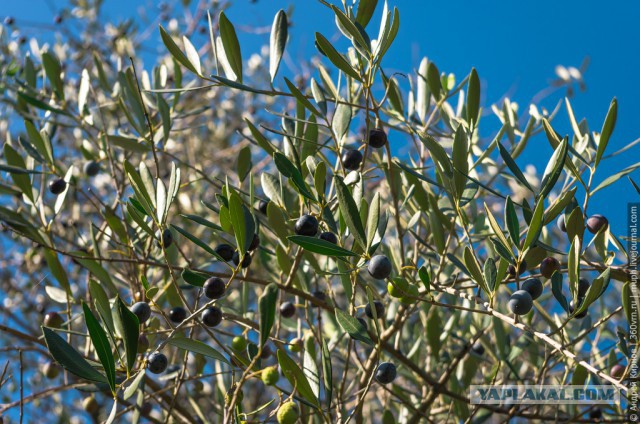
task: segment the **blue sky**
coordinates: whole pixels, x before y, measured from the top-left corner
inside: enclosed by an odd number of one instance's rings
[[[533,96],[555,78],[554,67],[559,64],[578,67],[588,55],[591,63],[584,77],[588,87],[586,93],[578,92],[571,102],[578,119],[587,118],[591,129],[599,131],[611,100],[615,95],[619,103],[618,122],[608,149],[609,153],[640,137],[640,129],[635,126],[640,108],[640,89],[635,79],[640,63],[640,55],[636,54],[639,36],[634,28],[640,17],[640,2],[611,2],[605,7],[602,2],[570,0],[563,1],[541,0],[534,2],[515,2],[508,0],[497,0],[482,2],[457,0],[445,2],[437,1],[391,0],[389,4],[400,8],[401,24],[398,36],[384,63],[386,70],[405,72],[415,69],[424,55],[435,62],[441,71],[454,73],[461,79],[475,66],[483,84],[483,105],[488,106],[507,94],[524,110]],[[290,43],[287,48],[295,64],[297,59],[307,58],[316,53],[313,47],[313,33],[318,31],[331,38],[336,32],[331,13],[316,0],[262,0],[252,3],[248,0],[238,0],[227,13],[233,23],[269,28],[276,10],[294,5]],[[626,203],[640,198],[625,177],[617,184],[598,193],[591,203],[589,213],[601,213],[609,217],[616,234],[626,233]],[[65,5],[62,1],[31,0],[27,2],[3,2],[2,14],[14,16],[18,21],[51,24],[53,15],[50,5]],[[157,11],[157,2],[145,0],[107,0],[104,7],[105,15],[114,20],[135,17],[141,10],[151,14]],[[543,136],[537,136],[518,161],[521,167],[532,162],[541,174],[552,151]],[[602,164],[595,179],[595,185],[608,175],[636,162],[638,148]],[[239,32],[245,59],[262,44],[268,43],[268,32],[260,35]],[[483,136],[490,137],[498,119],[492,116],[485,116],[481,130]],[[562,135],[571,131],[564,110],[553,124]],[[541,103],[551,109],[563,95],[559,92]],[[370,25],[370,32],[376,35],[379,18],[377,13]],[[47,36],[33,26],[26,29],[32,35]],[[154,48],[153,40],[145,44]],[[154,47],[163,48],[159,40]],[[640,175],[632,174],[640,183]]]

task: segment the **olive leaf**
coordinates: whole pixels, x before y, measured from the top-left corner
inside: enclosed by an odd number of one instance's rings
[[[270,38],[270,53],[269,70],[271,78],[271,82],[273,82],[277,73],[284,51],[286,45],[288,34],[288,22],[286,13],[282,10],[279,10],[274,19],[272,26]]]

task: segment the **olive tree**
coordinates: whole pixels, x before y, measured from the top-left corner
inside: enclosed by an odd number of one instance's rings
[[[57,22],[62,24],[54,40],[21,39],[18,23],[8,19],[0,29],[1,134],[3,141],[0,181],[3,256],[0,383],[4,421],[35,420],[46,410],[61,422],[90,418],[95,421],[340,423],[355,422],[505,422],[514,416],[525,420],[588,422],[604,417],[614,423],[626,420],[623,406],[470,404],[470,384],[609,384],[621,390],[626,403],[631,360],[637,340],[627,331],[636,311],[634,269],[622,236],[613,234],[606,218],[589,206],[603,188],[630,174],[637,165],[594,184],[599,164],[620,154],[606,151],[618,114],[615,98],[598,132],[574,115],[569,98],[550,111],[532,103],[524,114],[514,101],[482,106],[480,77],[474,68],[462,78],[443,72],[426,58],[402,75],[384,70],[400,25],[401,10],[376,0],[335,3],[319,0],[335,16],[334,27],[314,35],[317,54],[307,61],[308,74],[294,75],[285,67],[290,11],[275,14],[268,48],[249,56],[225,12],[229,4],[202,2],[183,19],[164,9],[158,38],[145,38],[133,22],[115,25],[101,21],[100,2],[80,2]],[[543,174],[523,170],[517,165],[548,143],[550,154]],[[142,40],[161,40],[162,51],[152,65],[141,60]],[[571,135],[554,130],[560,120],[570,123]],[[498,118],[498,132],[480,124]],[[64,28],[65,20],[75,20],[78,32]],[[576,78],[562,80],[570,90]]]

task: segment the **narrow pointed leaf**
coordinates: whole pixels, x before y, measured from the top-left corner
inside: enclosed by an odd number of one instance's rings
[[[362,249],[366,249],[366,241],[365,234],[358,209],[354,200],[346,185],[341,177],[335,176],[336,191],[338,199],[340,211],[350,231]]]
[[[567,157],[568,147],[568,140],[566,137],[555,150],[545,170],[541,184],[541,191],[538,198],[544,198],[550,193],[561,174]]]
[[[499,152],[505,163],[511,171],[517,180],[525,187],[533,193],[533,190],[526,178],[518,166],[515,161],[507,150],[502,144],[498,142]]]
[[[319,406],[319,401],[312,389],[309,382],[300,368],[283,350],[279,349],[277,352],[277,359],[283,374],[294,388],[295,387],[298,392],[305,399],[315,406]]]
[[[271,330],[275,321],[276,304],[277,300],[278,288],[276,284],[273,283],[268,285],[259,300],[260,332],[260,348],[262,348],[268,340],[270,335]]]
[[[477,126],[478,119],[480,106],[480,81],[477,72],[475,68],[473,68],[469,76],[468,89],[466,101],[467,105],[467,121],[475,127]]]
[[[198,354],[229,364],[229,362],[222,353],[205,343],[201,341],[181,336],[177,336],[169,340],[167,344]]]
[[[356,22],[365,28],[370,21],[375,11],[376,5],[377,7],[378,0],[359,0],[356,15]]]
[[[127,374],[129,374],[133,368],[136,360],[139,332],[139,322],[137,317],[126,305],[119,297],[117,297],[115,306],[114,323],[116,328],[122,337],[124,342],[126,361]]]
[[[600,136],[597,149],[595,162],[595,166],[598,166],[604,154],[606,148],[609,142],[611,136],[614,129],[617,117],[617,100],[615,97],[611,102]]]
[[[116,385],[116,381],[115,362],[109,341],[104,330],[87,305],[83,301],[83,309],[86,323],[92,343],[100,361],[103,366],[109,385],[113,393],[115,393]]]
[[[527,250],[531,246],[533,246],[538,239],[541,233],[543,225],[544,213],[544,199],[539,199],[536,205],[523,246],[523,251]]]
[[[517,249],[519,246],[519,230],[520,232],[518,217],[513,202],[509,196],[507,196],[505,207],[505,220],[507,227],[511,240]]]
[[[181,64],[194,73],[199,74],[198,70],[194,66],[186,55],[182,51],[178,46],[170,35],[166,31],[162,26],[159,26],[161,37],[163,42],[173,57]]]
[[[286,45],[288,34],[288,26],[287,15],[283,10],[279,10],[274,19],[272,26],[270,38],[270,61],[269,70],[271,78],[271,82],[273,82],[277,73]]]
[[[465,265],[471,276],[482,290],[486,292],[490,296],[491,292],[486,282],[482,271],[478,262],[469,246],[465,246],[464,255],[464,261]]]
[[[563,278],[561,273],[555,272],[552,276],[551,280],[552,282],[552,292],[555,298],[566,312],[569,312],[569,305],[566,298],[562,292],[562,282]]]
[[[356,318],[351,316],[342,310],[335,308],[335,315],[338,323],[343,330],[348,333],[351,337],[355,339],[363,342],[370,345],[374,344],[362,323]]]
[[[335,66],[349,76],[361,82],[361,78],[358,73],[351,65],[333,46],[326,38],[319,33],[316,33],[315,38],[318,46]]]
[[[289,236],[288,239],[294,243],[302,247],[309,252],[316,253],[327,256],[342,257],[359,256],[351,251],[324,240],[318,238],[306,236],[299,236]]]
[[[235,29],[231,22],[229,21],[224,12],[220,12],[219,18],[220,36],[222,47],[224,51],[224,55],[231,69],[235,75],[233,79],[241,83],[242,83],[242,59],[240,46]]]
[[[94,368],[70,345],[61,337],[52,330],[46,327],[42,327],[43,332],[46,345],[53,358],[64,368],[73,374],[84,379],[101,383],[108,383],[106,377],[100,373]]]

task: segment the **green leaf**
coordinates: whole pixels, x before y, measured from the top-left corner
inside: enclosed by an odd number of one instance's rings
[[[341,102],[336,107],[332,120],[331,125],[335,133],[336,139],[339,141],[341,141],[344,135],[348,132],[350,123],[352,118],[352,114],[351,107],[345,103]]]
[[[491,297],[492,292],[490,291],[484,278],[484,276],[479,264],[473,252],[469,246],[465,246],[464,255],[464,259],[465,265],[471,276],[482,289]]]
[[[107,135],[107,138],[110,144],[114,146],[119,147],[127,151],[138,153],[144,153],[151,150],[150,146],[144,143],[140,143],[137,138],[115,135]]]
[[[490,291],[490,297],[496,292],[497,286],[496,287],[497,281],[497,268],[495,262],[493,258],[490,257],[485,261],[483,269],[484,273],[484,278]]]
[[[249,129],[256,142],[269,156],[273,156],[273,154],[277,151],[271,143],[258,129],[248,118],[245,118],[245,122],[246,122]]]
[[[3,164],[0,163],[0,171],[4,172],[8,172],[12,174],[21,175],[34,175],[43,174],[44,172],[34,170],[30,170],[14,166]]]
[[[288,35],[288,22],[286,13],[281,8],[277,13],[274,19],[271,31],[270,40],[270,61],[269,70],[271,78],[271,82],[273,82],[277,73],[286,44]]]
[[[103,367],[105,371],[108,382],[112,392],[115,393],[116,387],[116,379],[115,362],[109,341],[104,330],[87,305],[83,302],[82,304],[86,323],[92,343]]]
[[[204,283],[209,277],[209,275],[202,273],[193,271],[187,268],[182,271],[181,276],[184,281],[191,285],[199,287],[203,287]]]
[[[604,153],[614,129],[617,117],[617,99],[613,98],[610,105],[609,109],[602,128],[596,154],[595,163],[596,168],[603,157]]]
[[[511,249],[503,244],[499,239],[491,237],[490,239],[497,253],[509,263],[513,262],[515,258]]]
[[[361,220],[358,209],[354,200],[346,185],[341,177],[335,176],[335,183],[339,206],[340,211],[347,225],[347,226],[357,242],[363,250],[366,248],[366,241],[364,229]]]
[[[502,144],[498,142],[499,152],[505,163],[514,175],[519,182],[525,187],[533,193],[533,190],[526,178],[518,166],[515,161],[507,150]]]
[[[570,283],[570,287],[572,295],[574,299],[577,297],[577,292],[579,276],[579,271],[581,248],[580,238],[577,235],[572,241],[568,258],[568,274]]]
[[[467,98],[466,97],[467,115],[467,120],[470,126],[477,127],[480,105],[480,93],[481,89],[480,82],[476,69],[472,67],[472,70],[469,76]]]
[[[389,20],[391,16],[391,12],[387,12],[384,18],[385,25],[384,26],[384,31],[379,39],[378,43],[377,52],[375,55],[377,62],[381,61],[387,51],[390,47],[394,40],[398,32],[400,23],[399,12],[397,7],[394,7],[393,14],[393,19],[390,27],[388,26]],[[385,11],[387,10],[385,2]]]
[[[108,296],[100,284],[96,280],[90,279],[88,285],[90,294],[95,304],[95,306],[110,335],[115,333],[114,321]]]
[[[17,93],[19,99],[23,100],[39,109],[49,111],[58,114],[68,116],[72,115],[66,111],[51,105],[47,103],[29,95],[21,91]]]
[[[314,100],[325,116],[327,113],[327,103],[325,95],[322,88],[318,84],[314,78],[311,78],[311,89]]]
[[[321,33],[316,32],[315,37],[316,42],[319,47],[336,67],[341,70],[346,74],[355,79],[359,81],[362,81],[361,77],[355,69],[351,65],[333,46],[325,37],[320,34]]]
[[[240,45],[234,27],[230,21],[229,21],[224,12],[220,12],[219,19],[220,36],[224,55],[233,74],[233,75],[225,74],[231,79],[242,83],[242,59]]]
[[[294,96],[301,104],[315,115],[322,116],[321,114],[306,97],[290,80],[285,77],[284,79],[286,84],[290,91]]]
[[[358,256],[358,255],[349,250],[343,248],[325,240],[313,237],[305,236],[296,236],[298,235],[286,237],[292,242],[302,247],[306,250],[310,252],[328,256],[340,257],[353,256]]]
[[[299,169],[283,154],[279,152],[276,152],[273,157],[277,168],[282,175],[290,179],[302,195],[313,201],[317,200],[310,191]]]
[[[155,201],[155,190],[149,176],[144,182],[140,173],[138,173],[131,163],[125,161],[124,167],[132,187],[136,195],[137,200],[140,202],[148,216],[154,216],[154,210],[152,206]],[[146,166],[143,166],[145,162],[142,162],[139,167],[141,171],[146,170]]]
[[[65,269],[62,265],[58,257],[58,254],[53,249],[45,248],[43,251],[47,265],[51,273],[56,279],[68,295],[71,296],[71,289],[67,274]]]
[[[159,28],[162,40],[165,45],[173,57],[181,64],[194,73],[199,74],[198,70],[194,66],[189,59],[176,44],[171,36],[167,32],[160,24]]]
[[[584,384],[588,375],[588,371],[582,365],[578,364],[577,365],[575,369],[574,369],[571,381],[571,384],[580,386]]]
[[[112,405],[111,411],[104,424],[113,424],[115,420],[117,415],[118,403],[117,396],[114,400],[113,407]]]
[[[181,336],[176,336],[168,340],[168,344],[190,352],[202,355],[224,363],[229,364],[229,362],[222,353],[205,343],[201,341]]]
[[[429,62],[427,69],[427,84],[435,100],[439,100],[441,96],[442,88],[440,77],[440,72],[436,66],[433,62]]]
[[[182,214],[183,217],[199,224],[213,229],[217,231],[223,231],[222,227],[198,215],[184,214]]]
[[[637,192],[639,195],[640,193],[640,188],[634,181],[631,177],[628,177],[628,178],[630,182],[633,186]]]
[[[283,350],[279,349],[277,353],[278,362],[284,375],[293,387],[295,387],[302,397],[314,405],[319,406],[319,401],[312,389],[307,379],[300,368],[298,366]]]
[[[376,235],[378,228],[380,220],[380,208],[381,204],[379,192],[376,192],[370,206],[368,215],[366,228],[367,230],[367,247],[367,252],[372,245]]]
[[[418,271],[418,275],[420,279],[424,285],[428,294],[429,290],[430,291],[431,280],[431,276],[430,276],[426,266],[422,265]]]
[[[201,65],[200,62],[200,58],[197,50],[186,36],[183,36],[183,43],[185,47],[186,55],[189,61],[193,68],[194,72],[198,75],[202,75]]]
[[[28,175],[24,172],[20,172],[18,173],[10,171],[11,177],[16,186],[21,190],[23,194],[33,202],[35,203],[31,181]],[[9,143],[5,143],[4,148],[4,155],[7,162],[11,167],[19,169],[26,170],[26,165],[23,158],[19,154]]]
[[[306,338],[304,342],[305,348],[303,352],[303,365],[302,369],[305,376],[310,383],[310,386],[317,399],[320,393],[320,375],[315,359],[315,347],[313,338]]]
[[[550,144],[553,149],[557,149],[560,145],[562,141],[561,137],[551,126],[549,122],[546,118],[542,119],[544,129]],[[565,162],[565,164],[572,174],[580,181],[584,183],[581,176],[579,172],[571,160]],[[576,151],[570,143],[568,143],[567,148],[570,152],[580,159],[585,164],[589,165],[587,161]]]
[[[610,176],[600,183],[596,188],[592,190],[590,194],[592,195],[600,190],[605,188],[617,181],[621,178],[631,173],[640,167],[640,162],[630,166],[617,173]]]
[[[438,357],[443,344],[443,341],[441,337],[443,334],[443,324],[439,312],[438,308],[431,308],[426,322],[426,336],[427,342],[433,353],[435,357]]]
[[[275,321],[276,304],[278,292],[278,286],[272,282],[266,287],[264,292],[259,299],[260,332],[260,349],[262,349],[269,338],[271,330]]]
[[[555,150],[545,170],[541,184],[541,191],[538,197],[543,198],[547,196],[553,188],[561,174],[567,157],[568,147],[568,139],[565,137],[559,146]]]
[[[427,134],[419,134],[420,139],[424,143],[440,171],[444,176],[449,178],[453,176],[453,170],[451,162],[446,152],[442,146],[431,136]]]
[[[555,298],[566,312],[569,312],[569,305],[565,297],[562,292],[562,281],[563,279],[562,274],[556,271],[552,276],[551,280],[552,284],[552,292]]]
[[[585,228],[584,215],[580,207],[575,207],[569,215],[565,215],[565,219],[568,239],[572,240],[577,237],[581,241],[583,240]]]
[[[507,227],[511,240],[516,247],[519,248],[519,234],[520,230],[518,218],[513,202],[509,196],[507,196],[505,207],[505,220]]]
[[[325,395],[326,405],[329,410],[331,408],[332,394],[333,387],[332,370],[332,366],[331,362],[330,353],[325,340],[321,335],[322,361],[323,375],[323,379],[325,390]]]
[[[347,32],[344,35],[350,39],[356,49],[360,50],[364,49],[363,53],[370,54],[371,50],[370,43],[365,38],[360,30],[346,14],[334,5],[330,5],[335,14],[341,30],[343,29]]]
[[[319,199],[323,199],[325,195],[326,187],[327,166],[324,161],[320,161],[316,167],[314,174],[314,187]]]
[[[117,292],[117,290],[109,274],[100,264],[100,263],[90,258],[88,258],[86,253],[81,251],[74,251],[70,252],[74,257],[75,261],[85,268],[101,282],[102,282],[109,291],[113,294]]]
[[[573,186],[573,188],[565,192],[557,198],[555,202],[551,205],[547,211],[544,216],[544,226],[555,220],[560,213],[573,201],[577,188]]]
[[[252,167],[252,161],[251,150],[249,146],[245,146],[238,152],[237,165],[237,170],[239,179],[242,183],[244,181],[250,172]]]
[[[43,66],[48,79],[55,94],[57,99],[63,101],[65,100],[64,92],[64,88],[61,76],[61,66],[57,58],[54,57],[52,53],[48,52],[42,53]]]
[[[366,28],[372,17],[377,6],[378,0],[359,0],[356,15],[356,22],[362,26],[362,28]]]
[[[48,163],[53,164],[54,159],[53,156],[53,150],[50,141],[48,137],[43,137],[41,133],[37,130],[34,124],[28,120],[24,120],[25,126],[29,139],[31,143],[35,148],[38,153],[47,159]]]
[[[611,268],[607,267],[592,283],[585,295],[585,298],[581,305],[575,310],[574,315],[578,315],[584,311],[600,297],[604,293],[610,282],[611,272]]]
[[[101,383],[107,383],[107,379],[87,362],[78,352],[61,337],[52,330],[46,327],[42,327],[44,338],[48,349],[52,356],[60,365],[73,374],[84,379]]]
[[[229,211],[232,224],[240,257],[243,257],[253,239],[255,232],[255,224],[251,213],[243,203],[239,195],[234,191],[230,193],[229,202]]]
[[[351,337],[355,339],[363,342],[370,345],[374,345],[374,344],[362,323],[356,318],[351,316],[345,312],[337,308],[335,310],[335,315],[338,323],[343,330],[348,333]]]
[[[138,389],[141,384],[144,380],[146,374],[144,370],[140,370],[137,374],[135,378],[131,382],[125,389],[123,393],[123,399],[126,400],[133,396]]]
[[[158,177],[156,185],[156,199],[157,219],[160,224],[164,224],[165,212],[167,209],[168,202],[167,201],[167,195],[166,188],[162,180]]]
[[[114,323],[116,329],[122,338],[124,343],[126,358],[126,363],[127,375],[129,375],[134,366],[136,360],[139,332],[139,321],[136,315],[130,311],[124,302],[123,302],[118,295],[115,305]]]
[[[468,165],[469,142],[467,135],[462,125],[459,125],[455,133],[453,145],[452,158],[453,164],[456,171],[454,174],[454,182],[456,190],[456,195],[458,200],[462,198],[467,183]]]
[[[523,246],[523,251],[526,251],[529,247],[534,245],[537,241],[541,233],[543,225],[544,211],[544,199],[539,199],[536,205]]]
[[[486,212],[486,216],[489,221],[489,223],[495,234],[500,242],[506,249],[510,250],[509,248],[510,244],[504,234],[502,230],[489,208],[485,202],[484,207]]]
[[[172,224],[171,227],[178,231],[181,234],[208,253],[212,255],[222,262],[225,262],[212,248],[201,240],[185,230],[177,226]]]

